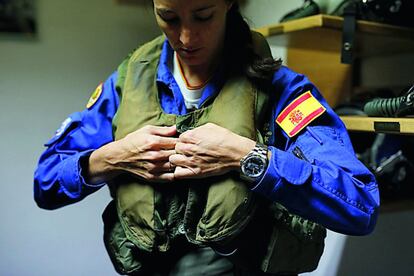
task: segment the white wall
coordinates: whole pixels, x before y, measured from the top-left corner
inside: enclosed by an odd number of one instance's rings
[[[30,39],[13,36],[0,36],[0,174],[0,275],[18,276],[27,275],[116,275],[104,248],[102,240],[102,226],[100,215],[109,200],[109,194],[105,188],[78,204],[51,212],[39,209],[34,203],[32,193],[33,172],[40,154],[43,150],[42,144],[49,139],[69,113],[84,109],[88,98],[99,82],[105,80],[128,53],[140,44],[159,33],[154,23],[151,8],[119,6],[112,0],[65,1],[59,0],[37,0],[39,33],[36,39]]]

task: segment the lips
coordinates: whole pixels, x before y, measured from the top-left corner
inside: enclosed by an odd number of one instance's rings
[[[180,55],[184,57],[192,57],[198,54],[202,48],[197,48],[191,47],[193,48],[180,48],[179,51]]]

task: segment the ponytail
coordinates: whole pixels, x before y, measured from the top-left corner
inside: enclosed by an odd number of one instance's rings
[[[231,73],[241,74],[245,74],[247,77],[256,82],[260,82],[270,80],[275,72],[280,68],[282,62],[280,58],[276,60],[270,57],[263,58],[255,53],[253,47],[253,40],[251,31],[249,26],[242,16],[240,12],[239,4],[235,0],[227,14],[225,48],[225,55],[226,65]]]

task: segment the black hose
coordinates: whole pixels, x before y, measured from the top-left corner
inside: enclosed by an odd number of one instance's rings
[[[405,96],[400,96],[402,97],[390,98],[379,98],[373,99],[373,100],[366,103],[364,107],[364,112],[369,116],[390,117],[394,117],[401,104],[404,100]]]

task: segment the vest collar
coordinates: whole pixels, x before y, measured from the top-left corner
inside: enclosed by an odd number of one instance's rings
[[[177,84],[170,69],[173,56],[173,50],[169,43],[167,39],[163,43],[157,74],[157,83],[169,88],[173,95],[178,106],[184,105],[184,100]],[[219,92],[222,88],[225,80],[223,72],[223,66],[221,66],[216,72],[208,84],[206,85],[199,103],[199,107],[200,107],[207,103],[211,99],[215,98]],[[160,93],[169,93],[166,91],[160,91]]]

